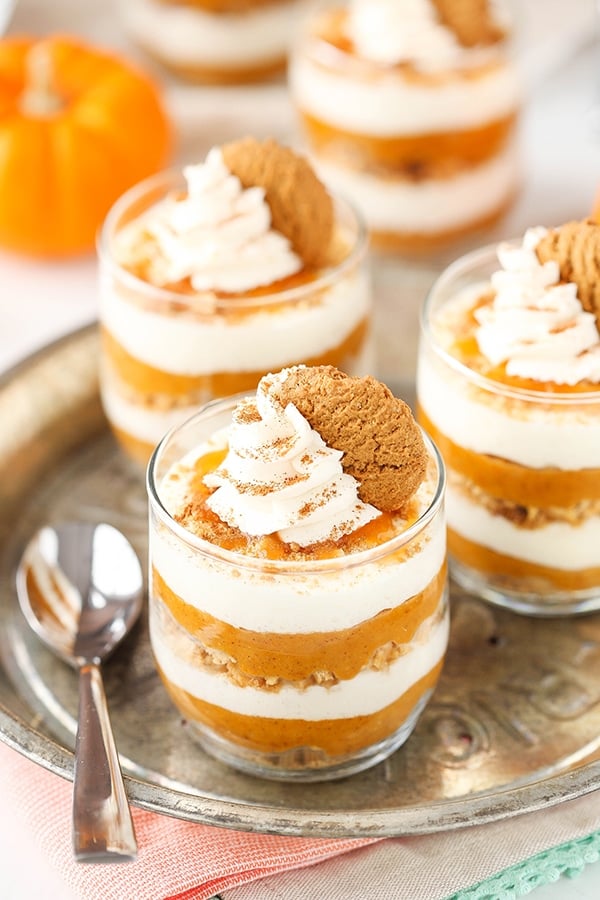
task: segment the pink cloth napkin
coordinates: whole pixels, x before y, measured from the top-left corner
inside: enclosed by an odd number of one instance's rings
[[[134,808],[133,814],[139,849],[137,861],[131,863],[103,866],[74,863],[70,843],[72,784],[38,766],[5,745],[0,744],[0,796],[4,803],[4,814],[8,808],[19,817],[32,842],[31,852],[32,864],[36,854],[49,861],[73,894],[86,900],[206,900],[220,891],[278,873],[311,865],[373,842],[377,839],[312,839],[247,833],[190,823]]]
[[[46,889],[44,895],[55,900],[207,900],[218,893],[240,900],[268,897],[298,900],[316,896],[338,900],[362,900],[370,896],[399,900],[468,900],[488,900],[492,897],[519,897],[529,893],[533,887],[557,880],[562,873],[573,874],[600,858],[600,799],[597,792],[563,804],[503,821],[436,834],[385,840],[311,839],[250,834],[189,823],[133,808],[139,849],[136,862],[111,866],[78,865],[72,860],[70,827],[71,785],[0,743],[0,853],[16,853],[17,893],[7,894],[13,900],[36,895],[41,882]],[[5,898],[7,870],[4,856],[0,893]],[[35,876],[33,885],[26,878],[30,866]]]

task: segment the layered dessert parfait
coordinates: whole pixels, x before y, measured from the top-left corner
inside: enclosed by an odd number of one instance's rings
[[[371,297],[365,229],[350,206],[332,198],[304,158],[271,140],[262,142],[247,138],[211,150],[204,163],[148,180],[122,197],[108,216],[100,242],[102,358],[102,402],[115,434],[132,457],[145,462],[164,433],[210,399],[254,389],[262,374],[291,364],[332,364],[359,375],[372,368]]]
[[[352,378],[329,367],[291,367],[262,378],[255,394],[213,403],[165,438],[153,456],[149,469],[151,586],[150,591],[151,642],[160,674],[175,704],[206,751],[240,769],[275,779],[324,780],[356,772],[380,761],[406,740],[439,677],[448,638],[443,501],[444,475],[438,453],[416,424],[408,407],[372,377]]]
[[[469,254],[449,268],[434,286],[425,308],[418,377],[419,419],[439,446],[448,469],[448,540],[454,575],[461,583],[493,601],[526,612],[544,615],[579,612],[600,608],[600,246],[600,224],[574,221],[554,230],[531,228],[519,242]]]
[[[284,70],[292,34],[308,7],[310,0],[127,0],[120,10],[125,26],[133,38],[151,55],[178,75],[190,81],[219,84],[241,84],[265,80]]]
[[[516,146],[516,130],[520,96],[519,80],[507,49],[509,25],[498,13],[499,4],[483,0],[350,0],[348,4],[325,10],[313,18],[308,35],[299,44],[291,65],[291,87],[307,142],[323,179],[362,209],[377,245],[400,250],[427,250],[494,222],[507,208],[517,189],[519,169]]]

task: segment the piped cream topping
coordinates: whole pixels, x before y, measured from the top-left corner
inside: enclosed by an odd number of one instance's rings
[[[343,471],[341,463],[342,452],[329,447],[292,403],[282,407],[268,391],[278,380],[285,381],[287,369],[275,375],[265,376],[259,384],[255,398],[248,398],[238,403],[228,434],[228,453],[222,464],[204,479],[207,486],[216,489],[206,503],[224,522],[252,536],[276,534],[285,542],[305,546],[327,540],[335,540],[358,529],[380,515],[380,510],[358,499],[358,481]]]
[[[213,148],[208,154],[204,163],[188,166],[183,170],[188,188],[182,197],[170,195],[122,231],[118,253],[124,265],[133,266],[142,261],[152,283],[163,286],[189,280],[194,290],[236,293],[271,284],[298,272],[303,266],[302,260],[292,249],[289,240],[271,227],[271,212],[262,187],[243,188],[239,179],[228,170],[219,148]]]
[[[427,71],[443,70],[457,66],[479,64],[495,52],[489,47],[466,48],[461,45],[453,31],[441,22],[434,4],[427,0],[356,0],[351,0],[348,13],[346,32],[360,56],[373,62],[385,65],[394,65],[404,62],[410,62],[418,68]]]
[[[573,385],[583,381],[600,382],[600,338],[594,315],[584,310],[578,297],[576,283],[560,283],[559,266],[553,259],[541,264],[534,249],[547,231],[543,228],[534,228],[527,231],[520,247],[501,244],[497,253],[502,268],[493,274],[491,281],[495,294],[492,304],[474,311],[479,325],[475,333],[480,351],[494,365],[505,363],[507,374],[537,381]]]

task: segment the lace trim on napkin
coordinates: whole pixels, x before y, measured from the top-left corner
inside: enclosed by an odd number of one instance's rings
[[[557,881],[562,876],[572,878],[580,874],[587,864],[597,862],[600,858],[600,830],[590,835],[542,852],[531,858],[513,866],[472,887],[459,891],[446,900],[514,900],[529,893],[536,888]]]

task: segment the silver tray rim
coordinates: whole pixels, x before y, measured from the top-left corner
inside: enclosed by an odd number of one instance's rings
[[[253,832],[295,836],[362,838],[380,838],[432,833],[492,822],[544,809],[590,794],[600,788],[600,758],[561,773],[518,785],[442,801],[407,807],[363,810],[316,810],[255,805],[200,793],[180,791],[153,781],[124,774],[127,791],[131,804],[142,809],[195,823]],[[71,750],[31,726],[14,710],[0,702],[0,741],[37,765],[69,781],[73,780],[74,756]],[[0,373],[0,392],[46,357],[59,351],[63,346],[82,338],[97,328],[97,322],[92,322],[67,333],[43,346]],[[4,669],[0,666],[0,677],[5,677]]]

